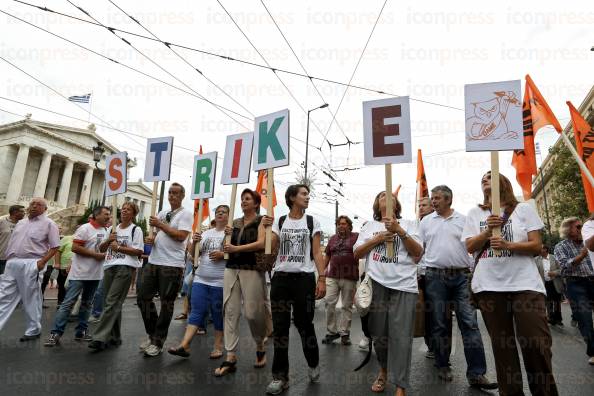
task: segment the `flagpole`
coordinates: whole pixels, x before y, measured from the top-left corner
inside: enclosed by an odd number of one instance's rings
[[[89,102],[88,119],[88,123],[90,123],[91,112],[92,106],[92,91],[89,95]]]
[[[589,170],[573,146],[566,134],[562,132],[561,136],[564,142],[577,162],[579,166],[582,171],[586,176],[592,187],[594,187],[594,178]]]

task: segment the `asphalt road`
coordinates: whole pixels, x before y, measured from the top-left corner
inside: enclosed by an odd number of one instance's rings
[[[268,367],[259,370],[252,368],[255,357],[255,349],[246,324],[243,320],[237,372],[222,378],[214,378],[212,372],[221,362],[208,359],[212,338],[212,326],[206,336],[197,336],[192,345],[192,356],[188,359],[178,358],[165,353],[155,358],[144,358],[137,346],[144,336],[144,329],[139,311],[131,298],[124,305],[123,327],[124,343],[120,348],[94,353],[84,344],[74,341],[74,324],[70,323],[59,347],[47,348],[42,345],[50,330],[55,312],[55,302],[49,301],[50,308],[44,310],[42,339],[22,344],[18,340],[24,330],[24,315],[19,307],[0,335],[0,396],[69,395],[85,396],[104,395],[207,395],[212,396],[235,395],[263,395],[267,384],[271,379],[270,371],[272,346],[268,344]],[[353,346],[320,345],[321,379],[320,384],[310,384],[307,377],[307,369],[296,328],[292,328],[290,349],[291,379],[286,395],[371,395],[370,386],[377,373],[378,366],[374,356],[371,363],[358,372],[352,372],[365,355],[356,346],[362,335],[358,316],[354,317],[352,333]],[[560,395],[594,395],[594,367],[587,364],[585,345],[576,328],[570,326],[569,305],[563,304],[565,327],[553,327],[553,364]],[[451,358],[454,380],[446,384],[438,380],[432,360],[425,358],[425,348],[422,338],[414,341],[410,395],[473,395],[496,394],[469,389],[465,376],[466,365],[459,330],[454,328],[454,345]],[[495,380],[495,372],[489,339],[481,319],[480,324],[487,355],[488,377]],[[167,346],[175,345],[184,332],[184,323],[175,321],[171,324]],[[325,320],[324,309],[321,304],[316,311],[315,324],[319,341],[325,333]],[[386,394],[393,392],[395,387],[388,385]],[[177,302],[177,311],[181,310],[181,301]],[[525,393],[530,394],[526,384]]]

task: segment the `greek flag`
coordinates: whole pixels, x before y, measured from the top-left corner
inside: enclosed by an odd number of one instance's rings
[[[72,102],[83,103],[89,103],[91,94],[90,93],[85,95],[79,96],[71,96],[67,99]]]

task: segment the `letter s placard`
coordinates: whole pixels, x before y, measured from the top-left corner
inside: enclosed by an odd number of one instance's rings
[[[376,165],[400,163],[412,163],[410,111],[409,97],[398,97],[386,99],[363,102],[364,149],[365,165]]]
[[[170,180],[171,165],[173,145],[173,137],[161,137],[159,138],[152,138],[147,140],[147,146],[144,179],[145,182],[166,181]]]
[[[127,190],[127,152],[121,152],[106,157],[105,184],[105,196],[107,197],[118,194],[125,193]]]

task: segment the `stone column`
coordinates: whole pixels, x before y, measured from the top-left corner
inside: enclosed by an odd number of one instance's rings
[[[52,154],[46,151],[45,151],[42,159],[38,174],[37,179],[34,190],[33,197],[45,197],[45,194],[49,173],[52,156]]]
[[[92,182],[93,178],[94,170],[93,166],[87,165],[85,173],[84,178],[79,204],[89,205],[89,201]]]
[[[74,162],[70,159],[66,159],[65,167],[63,173],[58,196],[57,204],[63,208],[67,207],[68,199],[73,171]]]
[[[9,204],[13,204],[17,203],[20,197],[21,190],[26,168],[30,149],[28,145],[24,144],[20,144],[18,153],[15,162],[7,191],[6,200]]]

